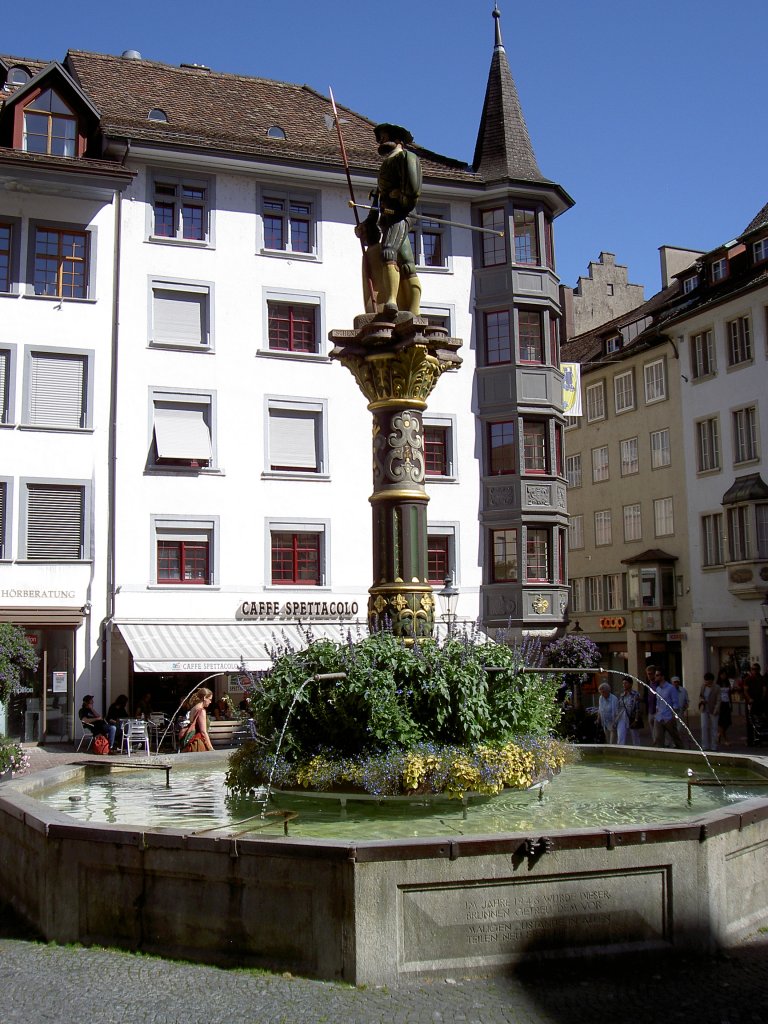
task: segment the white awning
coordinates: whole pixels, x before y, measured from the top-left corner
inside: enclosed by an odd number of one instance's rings
[[[273,663],[270,652],[278,646],[283,647],[287,641],[296,650],[307,648],[306,628],[295,622],[278,621],[253,623],[229,622],[225,623],[195,622],[116,622],[117,626],[132,654],[134,671],[139,672],[191,673],[236,672],[243,665],[253,671],[270,669]],[[313,639],[345,640],[350,629],[355,632],[355,622],[312,622],[309,628]]]

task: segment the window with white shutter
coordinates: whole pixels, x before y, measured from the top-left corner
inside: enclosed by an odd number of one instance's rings
[[[266,473],[315,474],[324,476],[327,472],[327,442],[325,426],[326,418],[326,401],[267,398],[267,430]]]
[[[192,466],[209,466],[212,457],[211,434],[208,419],[208,407],[204,405],[176,405],[156,402],[154,410],[154,437],[157,464],[172,464]]]
[[[206,286],[194,287],[154,282],[151,291],[151,327],[150,340],[152,344],[191,348],[209,348],[211,343],[210,316],[210,288]]]
[[[36,561],[78,561],[90,556],[86,549],[86,485],[43,483],[26,483],[26,559]]]
[[[314,412],[278,409],[271,409],[270,414],[270,469],[295,471],[318,472],[318,414]]]
[[[29,351],[28,355],[27,412],[25,422],[30,425],[71,429],[79,429],[88,426],[88,359],[87,355],[56,352]]]
[[[4,349],[0,349],[0,424],[6,424],[10,422],[9,395],[9,389],[11,357],[10,350]]]
[[[5,559],[10,556],[6,546],[7,525],[8,487],[7,481],[0,481],[0,560]]]

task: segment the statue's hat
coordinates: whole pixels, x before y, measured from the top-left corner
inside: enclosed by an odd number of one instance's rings
[[[380,135],[385,132],[391,141],[402,143],[404,145],[410,145],[413,141],[413,137],[409,131],[404,127],[388,123],[382,123],[375,126],[374,132],[377,142],[381,141]]]

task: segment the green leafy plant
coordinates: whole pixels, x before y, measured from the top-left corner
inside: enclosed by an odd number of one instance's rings
[[[340,779],[373,792],[402,791],[404,772],[402,759],[425,748],[460,751],[456,756],[474,764],[480,747],[499,749],[519,736],[545,737],[556,728],[561,711],[554,698],[557,682],[525,668],[541,651],[494,644],[472,632],[452,636],[442,642],[424,641],[409,646],[387,631],[336,643],[326,639],[315,641],[308,631],[309,646],[298,652],[279,640],[275,645],[275,665],[268,678],[248,694],[259,735],[273,738],[267,749],[273,752],[285,727],[278,762],[258,748],[244,747],[231,758],[228,786],[245,791],[264,783],[274,765],[276,786],[286,786],[313,777],[313,788],[341,784]],[[443,788],[460,788],[457,774],[443,770]],[[297,769],[307,773],[298,781]],[[321,678],[341,674],[343,679]]]
[[[7,703],[12,694],[16,692],[21,683],[23,669],[34,670],[39,662],[34,649],[28,640],[22,628],[4,623],[0,623],[0,703]]]

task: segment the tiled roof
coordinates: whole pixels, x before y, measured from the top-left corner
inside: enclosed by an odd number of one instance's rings
[[[676,281],[666,288],[661,290],[633,309],[589,331],[574,337],[563,344],[561,351],[563,361],[581,363],[607,361],[615,361],[630,353],[637,342],[637,338],[617,352],[604,355],[604,340],[607,336],[619,334],[622,328],[643,319],[657,314],[679,294],[680,284]],[[645,331],[637,337],[647,338]]]
[[[766,203],[744,230],[741,235],[745,235],[763,226],[768,224],[768,203]]]
[[[130,137],[133,141],[237,153],[275,159],[339,165],[339,148],[330,101],[310,87],[189,67],[177,67],[151,61],[70,50],[64,63],[101,113],[103,130],[108,134]],[[373,135],[373,122],[347,108],[339,107],[345,146],[352,167],[375,170],[380,164]],[[422,158],[424,176],[476,182],[477,176],[463,163],[415,148]],[[167,116],[167,123],[147,120],[151,109],[160,108]],[[267,130],[275,125],[283,129],[286,139],[268,138]]]
[[[51,62],[4,54],[0,54],[0,61],[9,69],[15,66],[20,66],[26,68],[29,72],[32,78],[45,68]],[[18,86],[11,86],[0,89],[0,103],[17,90]],[[4,73],[0,71],[0,83],[2,83]]]
[[[135,177],[135,172],[124,168],[113,161],[81,158],[76,159],[52,155],[31,153],[24,151],[0,147],[0,165],[15,165],[35,167],[51,170],[76,173],[89,172],[95,175],[115,176],[129,181]]]
[[[517,180],[541,182],[546,181],[539,168],[530,139],[517,90],[501,39],[499,12],[495,9],[494,14],[496,22],[496,43],[493,54],[473,163],[475,170],[487,181],[512,178]]]

